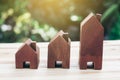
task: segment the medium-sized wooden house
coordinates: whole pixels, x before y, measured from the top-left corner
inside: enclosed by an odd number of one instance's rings
[[[15,55],[15,58],[16,68],[26,68],[37,69],[39,64],[39,48],[36,44],[36,42],[29,39],[23,44],[25,45],[21,45],[23,46],[19,49]]]
[[[50,42],[48,46],[48,66],[47,64],[48,68],[53,68],[57,67],[64,68],[69,68],[70,64],[70,38],[68,38],[68,33],[64,33],[61,29],[61,31],[57,33],[57,34]]]
[[[96,15],[92,13],[91,13],[81,22],[80,29],[80,56],[79,63],[80,69],[82,69],[93,68],[98,70],[102,68],[102,63],[103,49],[103,45],[104,33],[104,29],[100,22],[101,15],[100,14],[96,14]],[[92,66],[90,67],[89,63],[92,63]]]

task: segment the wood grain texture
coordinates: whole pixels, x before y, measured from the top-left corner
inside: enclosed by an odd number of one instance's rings
[[[80,69],[87,69],[87,62],[92,62],[94,63],[92,67],[94,68],[92,69],[96,69],[98,70],[102,68],[102,61],[103,43],[104,33],[104,29],[100,22],[100,18],[101,16],[97,14],[98,15],[96,15],[92,13],[91,13],[81,22],[80,31],[80,42],[81,40],[80,49],[80,56],[79,63]]]
[[[23,45],[23,43],[4,43],[0,44],[0,80],[66,80],[86,80],[120,80],[120,45],[120,40],[116,40],[114,41],[104,41],[103,52],[103,66],[102,70],[95,70],[89,69],[85,70],[81,70],[80,71],[78,62],[79,58],[79,42],[71,42],[71,46],[70,69],[62,69],[58,68],[50,69],[47,68],[47,62],[48,48],[48,43],[37,43],[40,49],[40,64],[38,67],[38,69],[16,69],[15,66],[15,54],[17,51],[19,47]]]

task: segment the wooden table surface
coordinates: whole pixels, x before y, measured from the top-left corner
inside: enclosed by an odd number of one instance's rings
[[[59,69],[61,68],[49,69],[47,67],[47,49],[48,43],[38,43],[38,45],[40,48],[40,64],[38,69],[16,69],[15,66],[15,54],[18,49],[22,44],[23,43],[1,43],[0,46],[0,80],[74,80],[72,79],[77,80],[120,80],[120,40],[115,40],[117,41],[104,41],[103,54],[103,69],[101,70],[94,70],[90,69],[84,70],[80,70],[78,65],[79,51],[79,42],[72,42],[71,45],[71,54],[70,61],[71,59],[70,65],[70,69]]]

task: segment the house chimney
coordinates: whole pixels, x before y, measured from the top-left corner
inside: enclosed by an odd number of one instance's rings
[[[33,49],[36,51],[36,42],[34,40],[33,43],[32,41],[30,45],[32,48]]]
[[[62,35],[64,39],[68,42],[68,33],[65,33]]]
[[[96,16],[96,18],[100,21],[101,20],[101,16],[103,15],[97,13]]]

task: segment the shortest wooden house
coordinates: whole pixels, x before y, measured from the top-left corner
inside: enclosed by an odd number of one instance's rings
[[[70,40],[67,35],[68,35],[68,33],[64,33],[61,29],[61,31],[57,33],[57,34],[50,42],[48,46],[48,68],[54,68],[56,67],[59,68],[57,67],[62,68],[69,68],[70,62]]]
[[[80,64],[79,62],[80,69],[85,69],[89,68],[98,69],[96,70],[102,69],[102,63],[103,49],[103,45],[104,33],[104,29],[100,22],[101,15],[99,14],[95,14],[91,13],[81,22],[80,33],[80,58],[79,60]],[[92,65],[88,65],[90,64],[92,63]]]
[[[16,68],[26,68],[37,69],[38,68],[39,60],[39,48],[37,47],[36,42],[29,39],[25,42],[25,43],[17,52],[15,56],[16,63],[15,61],[16,65]]]

